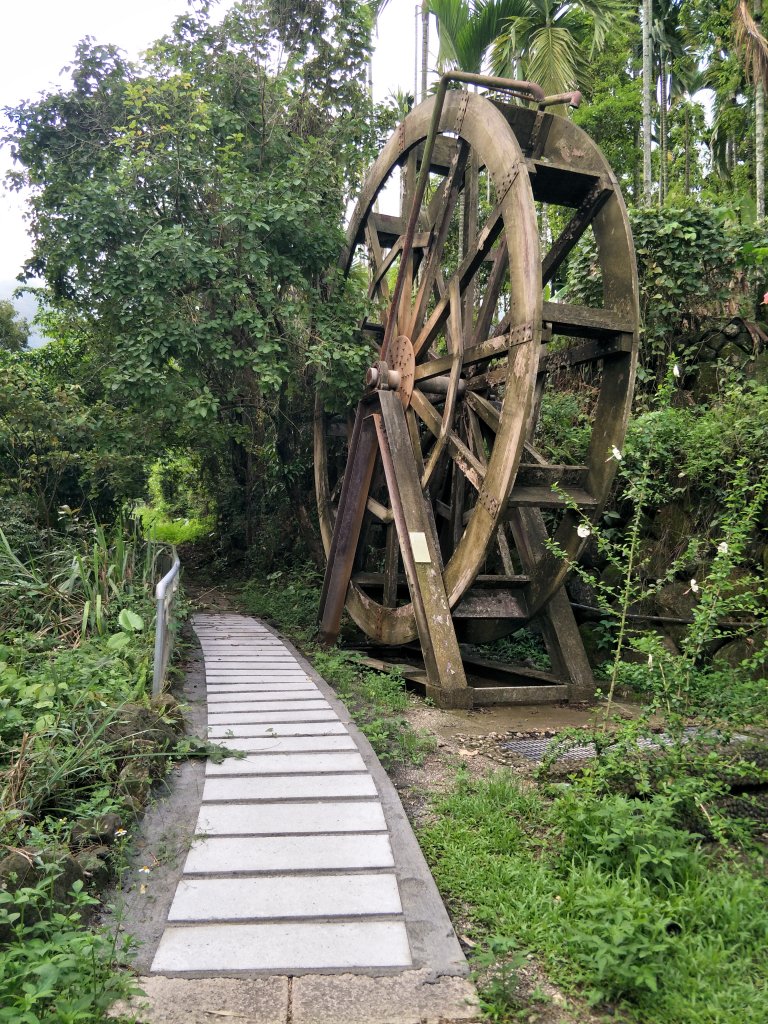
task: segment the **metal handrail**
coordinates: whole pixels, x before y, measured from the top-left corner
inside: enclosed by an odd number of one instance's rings
[[[158,583],[155,590],[156,614],[154,663],[152,693],[154,697],[160,694],[173,645],[173,633],[170,628],[170,611],[180,583],[180,559],[174,546],[173,550],[173,562],[171,568]]]

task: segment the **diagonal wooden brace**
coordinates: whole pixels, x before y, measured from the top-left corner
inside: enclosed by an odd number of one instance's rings
[[[321,640],[326,643],[332,643],[336,640],[344,607],[377,454],[376,432],[368,409],[361,403],[358,407],[349,450],[349,456],[338,507],[321,595],[319,616]]]
[[[472,706],[472,691],[468,687],[442,574],[442,566],[433,519],[427,499],[422,489],[402,404],[396,392],[379,391],[380,411],[373,416],[402,556],[403,564],[412,602],[427,673],[427,694],[442,708],[468,708]]]

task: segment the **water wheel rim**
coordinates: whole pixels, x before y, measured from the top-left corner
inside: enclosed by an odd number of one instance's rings
[[[480,252],[484,247],[479,238],[490,222],[501,223],[497,233],[506,243],[508,264],[506,273],[515,313],[507,366],[507,380],[495,443],[489,455],[474,508],[443,573],[450,606],[454,606],[473,582],[485,558],[521,458],[526,423],[529,417],[540,346],[542,294],[537,280],[540,263],[537,226],[530,183],[520,147],[502,114],[484,96],[459,91],[448,93],[438,129],[466,142],[491,180],[498,204],[474,242]],[[394,168],[402,164],[426,140],[434,102],[434,98],[420,105],[402,122],[371,168],[350,225],[340,262],[343,271],[348,274],[356,245],[371,215],[375,199]],[[415,620],[411,603],[386,608],[352,580],[347,593],[346,607],[357,624],[370,636],[386,643],[404,643],[416,637]],[[322,405],[318,395],[315,437],[315,473],[322,539],[327,554],[330,548],[334,519]],[[428,344],[422,324],[415,340],[422,353]],[[415,399],[423,416],[431,417],[422,397]],[[473,270],[468,280],[473,281],[478,271]],[[447,319],[453,309],[449,298]]]
[[[532,155],[534,173],[588,175],[595,181],[582,203],[582,208],[588,208],[590,193],[604,195],[595,212],[585,218],[585,227],[592,229],[602,284],[602,308],[606,322],[611,319],[616,323],[612,356],[603,358],[598,402],[593,417],[589,450],[584,461],[587,468],[585,487],[592,501],[588,509],[567,509],[553,534],[544,534],[540,518],[530,514],[517,531],[526,530],[529,549],[526,570],[530,579],[523,592],[529,617],[535,616],[557,592],[589,540],[578,527],[598,521],[610,493],[620,463],[613,453],[622,452],[633,398],[639,346],[639,290],[634,245],[626,207],[616,177],[601,150],[582,129],[566,118],[548,114],[538,128],[544,140]],[[524,147],[536,131],[535,112],[526,109],[498,104]],[[543,256],[542,268],[546,268],[556,247]],[[558,312],[546,303],[543,316]],[[508,503],[514,505],[514,487]],[[585,327],[584,337],[593,337]],[[612,349],[606,340],[605,351]],[[514,523],[514,506],[510,514]]]

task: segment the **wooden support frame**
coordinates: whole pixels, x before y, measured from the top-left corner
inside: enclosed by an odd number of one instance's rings
[[[344,604],[354,620],[376,644],[401,645],[418,638],[424,651],[428,685],[436,700],[448,706],[469,706],[471,695],[463,669],[454,667],[458,646],[453,618],[464,628],[476,612],[497,636],[536,622],[571,699],[584,699],[595,686],[563,584],[569,565],[578,558],[585,536],[576,527],[599,516],[617,467],[610,450],[623,444],[634,378],[638,332],[637,284],[629,223],[615,178],[600,151],[572,122],[550,113],[443,87],[410,113],[374,163],[351,221],[340,267],[347,273],[365,258],[371,267],[371,297],[378,306],[380,324],[367,320],[362,329],[379,354],[348,443],[341,423],[316,406],[315,469],[321,530],[329,560],[321,612],[323,636],[332,639]],[[555,465],[537,445],[537,423],[548,389],[570,375],[582,375],[596,397],[590,409],[591,444],[581,465]],[[562,303],[545,291],[586,231],[594,235],[603,295],[591,306]],[[571,209],[566,226],[546,254],[540,253],[536,200]],[[403,208],[398,216],[378,214],[373,207],[386,182],[401,175]],[[502,580],[496,602],[483,598],[482,587],[496,574]],[[424,562],[415,558],[411,535],[423,536]],[[447,258],[448,238],[459,239],[460,251]],[[397,360],[408,349],[411,363]]]

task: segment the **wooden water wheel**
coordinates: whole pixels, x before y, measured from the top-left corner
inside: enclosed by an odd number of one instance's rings
[[[615,473],[630,408],[637,346],[638,306],[634,252],[626,211],[615,177],[597,146],[570,121],[552,111],[537,86],[455,74],[449,78],[492,87],[488,95],[450,87],[447,75],[434,95],[405,117],[371,168],[350,223],[342,267],[367,267],[376,315],[361,326],[371,346],[371,365],[354,417],[329,416],[318,399],[315,436],[315,475],[322,536],[328,559],[320,616],[324,638],[336,638],[343,608],[376,645],[403,645],[420,640],[429,694],[443,706],[472,706],[460,641],[487,642],[536,621],[552,655],[553,674],[540,673],[517,699],[583,697],[592,679],[562,582],[585,542],[586,522],[599,516]],[[590,243],[593,256],[584,290],[592,295],[588,305],[558,301],[557,276],[576,246]],[[551,435],[559,416],[580,451],[561,458]],[[476,703],[515,698],[511,686],[496,687],[473,696]]]

